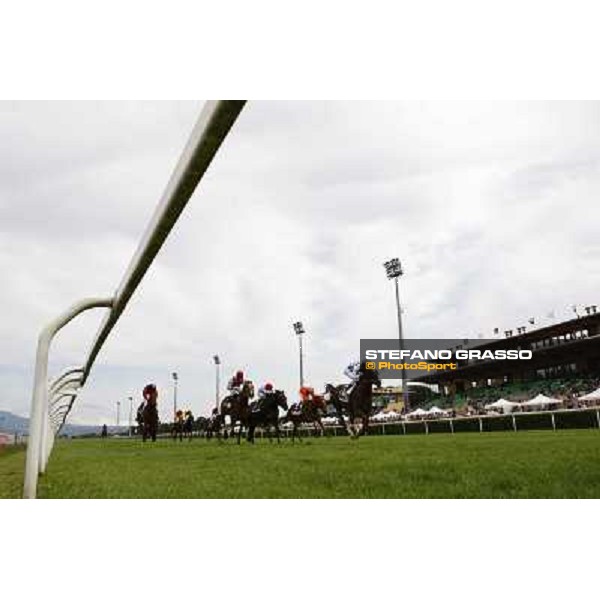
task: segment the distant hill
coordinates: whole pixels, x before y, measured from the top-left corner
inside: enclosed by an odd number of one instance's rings
[[[23,435],[28,434],[29,419],[19,416],[7,411],[0,411],[0,432]],[[61,434],[72,436],[82,435],[99,434],[101,430],[101,426],[95,425],[76,425],[67,423],[62,430]],[[127,427],[108,426],[108,430],[110,434],[115,433],[127,433]]]

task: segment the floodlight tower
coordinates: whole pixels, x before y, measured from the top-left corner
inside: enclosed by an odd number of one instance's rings
[[[172,372],[173,386],[174,384],[173,391],[174,420],[175,422],[177,410],[177,393],[178,377],[178,373],[176,372]]]
[[[133,398],[131,395],[129,398],[128,396],[130,406],[129,417],[129,437],[133,436],[132,435],[133,423]]]
[[[395,283],[396,301],[397,310],[398,332],[399,346],[401,354],[404,349],[404,341],[402,325],[401,309],[399,293],[399,279],[403,274],[402,267],[399,258],[394,258],[385,262],[384,265],[388,279],[393,279]],[[409,401],[406,377],[406,372],[403,368],[402,373],[402,387],[403,401],[405,410],[409,410]]]
[[[214,355],[213,358],[215,366],[216,372],[216,389],[215,406],[217,410],[219,410],[219,406],[220,378],[220,366],[221,362],[218,355]]]
[[[298,321],[293,324],[294,331],[298,337],[299,345],[299,357],[300,379],[300,387],[304,386],[303,361],[303,352],[302,337],[305,332],[302,322]]]

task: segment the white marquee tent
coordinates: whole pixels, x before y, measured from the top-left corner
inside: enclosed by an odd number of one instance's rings
[[[595,390],[578,398],[578,400],[586,402],[599,401],[600,401],[600,388],[599,388]]]
[[[531,407],[538,407],[554,405],[563,403],[563,400],[549,397],[542,394],[538,394],[538,395],[531,399],[522,403],[522,406]]]
[[[499,410],[505,413],[510,412],[518,405],[518,403],[509,401],[502,398],[498,400],[485,406],[485,410]]]
[[[420,417],[427,416],[429,413],[421,408],[418,408],[413,411],[407,414],[406,417],[409,418],[416,418]]]

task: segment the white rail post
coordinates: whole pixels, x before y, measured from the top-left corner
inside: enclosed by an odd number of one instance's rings
[[[29,427],[29,436],[27,446],[24,487],[24,498],[36,498],[38,474],[42,469],[43,456],[42,447],[46,447],[45,429],[49,426],[48,401],[48,383],[47,378],[49,349],[55,334],[80,313],[89,309],[99,307],[112,307],[113,298],[90,298],[78,302],[43,329],[38,340]]]
[[[244,100],[210,101],[206,103],[195,125],[160,201],[124,276],[114,296],[109,299],[87,299],[77,304],[46,327],[40,335],[38,342],[29,428],[30,433],[27,451],[24,484],[24,498],[36,497],[38,473],[42,467],[45,454],[41,445],[46,449],[44,434],[44,420],[49,418],[47,369],[50,344],[56,332],[82,311],[97,307],[111,307],[110,311],[100,326],[84,365],[80,387],[85,385],[97,355],[144,275],[156,256],[245,104]],[[65,373],[52,383],[53,388],[69,373]],[[69,405],[57,432],[64,422],[71,405]],[[50,449],[53,440],[50,436]]]
[[[517,429],[516,418],[514,414],[512,414],[512,421],[513,429],[516,433],[517,431]]]
[[[554,411],[553,413],[552,411],[551,415],[551,419],[553,431],[556,431],[556,427]]]
[[[454,428],[453,419],[451,418],[449,422],[450,424],[450,429],[452,434],[454,434]]]

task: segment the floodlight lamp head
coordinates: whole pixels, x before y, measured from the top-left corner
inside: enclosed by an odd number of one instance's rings
[[[394,258],[384,263],[384,267],[386,271],[386,274],[389,279],[394,279],[403,275],[402,267],[399,258]]]
[[[306,332],[303,326],[302,322],[298,321],[293,324],[294,330],[296,334],[300,335]]]

